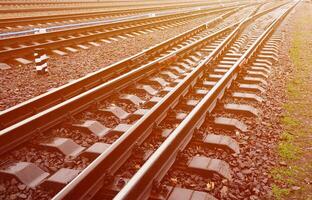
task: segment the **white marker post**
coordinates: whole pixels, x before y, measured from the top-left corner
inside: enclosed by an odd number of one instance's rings
[[[40,74],[44,74],[48,72],[48,65],[47,60],[48,62],[48,57],[44,48],[36,48],[34,53],[36,68],[37,73]]]
[[[38,74],[44,74],[48,72],[48,62],[47,64],[48,57],[46,52],[44,48],[36,48],[34,52],[35,63],[36,65],[36,70]],[[34,31],[35,34],[40,34],[45,33],[47,32],[45,28],[35,28]]]

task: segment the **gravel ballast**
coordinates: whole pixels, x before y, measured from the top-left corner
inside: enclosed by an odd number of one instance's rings
[[[180,34],[214,18],[215,14],[207,17],[197,19],[190,21],[183,25],[156,31],[144,35],[137,36],[116,42],[114,41],[110,44],[97,42],[102,45],[98,47],[86,45],[90,47],[88,50],[80,50],[76,53],[69,53],[65,56],[61,56],[51,55],[48,63],[49,75],[38,75],[35,71],[35,64],[11,66],[11,69],[5,70],[0,70],[0,110],[3,110],[43,93],[52,88],[58,87],[66,83],[70,80],[79,78],[91,72],[93,72],[120,60],[135,54],[143,50],[144,49]]]

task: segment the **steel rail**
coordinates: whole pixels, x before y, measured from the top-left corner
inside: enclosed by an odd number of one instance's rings
[[[115,88],[119,86],[123,88],[125,84],[125,80],[122,76],[120,79],[113,84],[111,83],[103,84],[102,88],[98,88],[98,90],[88,91],[88,97],[89,98],[85,99],[81,96],[80,98],[74,98],[74,100],[70,101],[67,102],[72,104],[75,100],[77,104],[78,105],[70,105],[77,108],[76,106],[80,105],[80,107],[78,108],[77,112],[79,112],[78,110],[82,109],[88,105],[81,106],[83,103],[92,104],[93,102],[89,100],[91,99],[100,100],[100,98],[105,98],[106,94],[110,93],[113,87],[114,88]],[[176,54],[167,55],[165,59],[162,58],[157,60],[152,64],[154,65],[150,64],[142,67],[134,72],[128,73],[132,75],[127,77],[132,81],[135,81],[136,77],[142,76],[140,77],[143,77],[147,75],[145,74],[155,73],[151,70],[157,71],[157,68],[161,68],[164,64],[164,61],[168,60],[172,60],[170,59]],[[59,112],[63,112],[64,104],[62,105],[57,106],[59,110],[53,113],[49,112],[50,116],[45,116],[46,120],[50,120],[52,116],[54,119],[51,120],[55,120],[59,119],[62,120]],[[30,128],[45,122],[39,122],[36,124],[30,124],[29,128],[28,130],[24,129],[27,127],[22,128],[23,130],[21,137],[25,136],[26,135],[28,131],[32,131],[34,129]],[[189,52],[191,46],[195,46],[192,44],[186,48],[182,49],[179,52],[181,53],[175,55],[184,54],[183,55]],[[198,40],[197,45],[198,45],[202,44],[203,40],[203,39],[199,41]],[[64,112],[64,117],[68,116],[68,112]],[[77,111],[75,111],[72,110],[71,114]],[[102,91],[105,90],[105,85],[107,91]],[[113,158],[118,160],[118,157]],[[88,198],[85,195],[84,198]],[[41,126],[40,128],[42,130],[43,130]],[[109,86],[110,85],[109,89],[107,86]],[[3,141],[2,138],[0,141]],[[19,139],[21,138],[17,138],[15,139]],[[36,116],[39,117],[40,119],[40,116]],[[208,38],[205,39],[208,40]],[[2,135],[1,132],[0,135]]]
[[[5,1],[0,2],[0,5],[28,5],[45,4],[93,4],[110,3],[128,3],[132,1],[119,1],[121,0],[115,1],[99,1],[95,0],[93,1],[33,1],[29,2],[25,1]]]
[[[143,142],[150,134],[154,126],[158,123],[166,116],[166,112],[172,107],[178,103],[180,97],[186,94],[188,90],[193,86],[198,78],[202,75],[203,71],[202,67],[197,68],[189,74],[183,81],[176,86],[174,90],[170,92],[145,115],[133,126],[118,139],[103,153],[77,177],[53,198],[54,200],[65,199],[80,199],[91,198],[95,193],[94,191],[98,190],[103,186],[106,175],[115,173],[124,162],[131,154],[131,150],[137,145]],[[219,31],[219,32],[211,35],[211,37],[216,34],[223,34],[238,25],[240,23],[236,23]],[[216,60],[221,55],[217,49],[213,54]]]
[[[23,139],[29,138],[31,134],[36,133],[36,131],[43,131],[58,123],[63,119],[82,110],[83,110],[96,101],[99,101],[105,97],[115,85],[121,88],[125,87],[127,80],[122,78],[115,79],[118,81],[111,81],[104,84],[100,87],[95,88],[85,93],[66,102],[56,106],[35,116],[38,121],[31,121],[35,118],[25,120],[7,129],[15,131],[16,140],[19,142]],[[146,74],[150,72],[147,68],[153,69],[150,63],[143,68],[143,67],[134,71],[130,72],[131,76],[127,76],[127,78],[131,79],[127,82],[133,81],[137,81],[139,79],[138,76],[142,76],[143,78],[142,72]],[[163,58],[159,59],[154,62],[155,67],[161,67],[164,65],[164,61],[169,60],[176,57],[176,55],[171,54]],[[115,160],[115,162],[109,162],[114,164],[118,163],[118,156],[110,156],[111,159]],[[0,140],[1,141],[13,142],[9,138],[4,138]],[[189,47],[179,53],[183,54],[188,53]],[[107,90],[109,89],[108,86],[112,86],[109,91],[105,91],[105,85]],[[38,129],[34,130],[34,127],[38,127]],[[0,133],[2,137],[4,132]],[[90,102],[90,98],[91,99],[95,100]],[[88,193],[87,195],[94,194],[92,193]],[[66,107],[71,109],[68,110],[67,111]],[[124,153],[129,153],[128,151]],[[91,168],[89,166],[87,169]],[[86,173],[83,174],[86,175]]]
[[[212,8],[211,6],[207,7],[207,6],[203,7],[194,7],[186,8],[170,9],[162,8],[164,9],[160,11],[158,10],[154,10],[150,12],[144,12],[142,9],[142,12],[138,12],[132,15],[127,15],[127,13],[122,13],[122,17],[111,18],[107,19],[92,19],[95,17],[104,17],[100,15],[98,15],[82,14],[78,17],[74,17],[74,19],[79,19],[78,20],[78,22],[74,23],[66,23],[62,25],[47,26],[43,28],[48,32],[55,30],[68,28],[75,27],[92,25],[101,24],[106,24],[114,22],[127,20],[134,19],[141,19],[145,17],[158,16],[169,14],[184,13],[190,12],[191,11]],[[34,34],[36,32],[36,28],[31,28],[33,29],[29,29],[18,31],[0,33],[0,37],[4,38],[9,37],[13,35],[14,36],[30,34]],[[53,20],[53,16],[46,21],[42,21],[42,23],[47,23],[47,21],[49,21]],[[79,20],[83,19],[84,18],[89,20],[85,22],[79,22]],[[70,17],[65,20],[74,20]],[[9,24],[9,22],[5,22],[3,23]],[[19,23],[24,22],[22,21],[18,21]],[[111,17],[113,16],[115,15],[111,15]],[[1,27],[1,22],[0,25]]]
[[[187,5],[183,5],[179,6],[167,6],[155,7],[141,8],[135,9],[113,10],[109,11],[93,12],[74,14],[56,15],[43,16],[31,17],[25,17],[0,19],[0,27],[23,25],[25,25],[37,23],[43,23],[59,21],[64,20],[71,20],[80,19],[84,18],[97,17],[101,16],[102,17],[118,15],[122,14],[125,15],[135,14],[147,12],[151,12],[156,10],[159,11],[170,10],[175,9],[188,8],[191,6]],[[232,4],[234,3],[230,3],[228,4]]]
[[[159,182],[163,177],[174,162],[178,152],[184,149],[191,139],[194,131],[198,129],[201,126],[205,119],[207,112],[211,112],[215,106],[218,99],[222,97],[226,89],[231,85],[232,81],[236,78],[240,68],[250,59],[274,30],[274,29],[296,4],[295,4],[274,20],[266,30],[252,45],[222,78],[217,83],[197,105],[174,131],[170,135],[165,141],[152,155],[148,160],[130,180],[114,199],[118,200],[135,199],[148,199],[152,186],[154,182]],[[206,61],[201,64],[202,66],[213,60],[211,57],[206,59]]]
[[[97,39],[111,37],[118,35],[141,30],[145,28],[149,28],[156,27],[161,25],[178,21],[183,21],[192,19],[207,15],[215,14],[221,12],[227,11],[234,8],[229,8],[219,9],[214,9],[214,11],[209,11],[202,13],[192,14],[185,16],[182,14],[174,14],[180,17],[175,17],[171,15],[167,16],[154,17],[147,19],[137,19],[126,21],[121,22],[117,22],[105,25],[97,25],[86,27],[76,28],[65,30],[56,31],[45,33],[33,35],[21,36],[13,38],[1,39],[0,42],[0,46],[6,46],[18,43],[19,44],[29,42],[51,39],[67,35],[73,35],[79,32],[93,31],[106,28],[106,29],[111,28],[118,26],[119,27],[125,25],[137,24],[133,27],[128,27],[116,30],[109,30],[105,32],[97,33],[89,35],[81,36],[73,38],[68,38],[63,40],[51,41],[46,42],[30,46],[22,47],[6,50],[0,50],[0,58],[3,62],[3,59],[7,60],[17,55],[22,56],[31,54],[35,48],[43,48],[48,51],[54,49],[65,46],[69,46],[73,44],[93,41]],[[142,24],[144,22],[149,24]],[[169,17],[171,19],[165,19]]]
[[[34,39],[38,40],[49,39],[55,37],[76,34],[81,32],[101,30],[104,30],[116,28],[122,26],[127,26],[142,23],[160,20],[167,20],[171,18],[174,18],[183,17],[185,14],[190,16],[196,14],[202,14],[206,12],[210,12],[218,10],[222,10],[222,8],[220,7],[213,7],[205,10],[193,11],[192,11],[185,13],[180,13],[168,14],[160,16],[142,18],[138,19],[130,19],[125,21],[117,22],[112,22],[108,24],[94,25],[89,26],[85,27],[69,28],[71,29],[53,31],[45,33],[20,36],[9,38],[4,38],[0,39],[0,45],[2,46],[7,45],[5,46],[12,45],[23,42],[30,42],[34,40]]]
[[[163,42],[143,51],[97,71],[89,74],[85,76],[46,93],[40,95],[22,103],[0,112],[0,130],[12,125],[20,121],[54,105],[88,90],[96,86],[101,84],[117,74],[120,74],[124,71],[137,67],[137,63],[141,63],[159,54],[172,46],[182,42],[188,38],[213,26],[217,23],[223,20],[240,9],[238,8],[213,19],[206,23],[195,28]]]
[[[86,29],[96,30],[102,27],[101,29],[109,29],[118,28],[123,25],[128,25],[128,23],[132,23],[132,26],[139,22],[144,23],[151,21],[155,21],[165,19],[170,19],[170,17],[179,17],[185,15],[190,15],[205,12],[214,11],[225,7],[223,6],[219,7],[200,7],[200,9],[197,7],[189,9],[181,10],[161,11],[152,13],[148,13],[130,16],[121,17],[121,18],[108,19],[92,21],[87,22],[73,23],[62,25],[53,26],[45,27],[46,33],[39,35],[45,38],[52,35],[47,35],[49,32],[61,34],[60,33],[69,34],[66,32],[68,29],[69,33],[77,31],[83,31]],[[0,33],[0,37],[2,37],[2,41],[0,38],[0,42],[6,44],[6,45],[15,44],[15,40],[19,40],[24,41],[22,40],[30,41],[28,37],[35,37],[36,29],[30,29],[26,30],[13,32]],[[235,7],[231,5],[227,8]],[[63,30],[65,32],[58,32]]]
[[[102,154],[76,178],[53,198],[53,200],[66,199],[90,199],[102,186],[107,174],[111,174],[117,171],[122,164],[128,159],[132,152],[131,150],[138,144],[142,143],[149,135],[153,127],[165,117],[168,110],[178,102],[179,98],[186,94],[196,81],[202,74],[202,72],[198,70],[194,70],[176,86],[174,90],[171,91],[146,114],[136,122],[137,123],[124,133]],[[222,36],[239,24],[237,23],[217,32],[207,37],[205,40],[209,40],[214,38],[218,38]],[[190,45],[183,54],[187,54],[191,47]],[[169,58],[176,58],[177,55],[172,54]]]
[[[33,8],[15,9],[6,9],[0,10],[1,15],[2,14],[7,13],[12,13],[31,12],[36,12],[53,11],[72,10],[76,10],[95,9],[104,9],[102,8],[109,9],[116,8],[116,5],[110,5],[112,6],[105,5],[107,6],[92,6],[84,7],[86,6],[72,7],[68,7],[48,8],[44,7],[40,8]],[[194,5],[204,5],[202,4],[208,5],[212,5],[221,3],[218,1],[214,1],[216,2],[203,3],[199,3],[195,4],[192,2],[183,3],[189,5],[187,6]],[[119,8],[122,7],[126,8],[133,7],[138,7],[138,5],[120,5]],[[176,5],[180,5],[176,3],[171,3],[171,4]],[[170,5],[170,3],[168,3],[166,4]],[[143,6],[147,4],[142,4]],[[160,5],[158,4],[153,4],[156,5]],[[224,1],[227,2],[229,1]],[[151,5],[150,3],[149,5]]]
[[[114,79],[108,81],[90,89],[80,94],[62,102],[54,106],[36,114],[0,131],[0,154],[1,154],[9,150],[26,141],[32,134],[44,131],[59,123],[63,120],[87,108],[94,103],[104,99],[117,90],[123,89],[132,83],[134,83],[152,73],[160,68],[164,67],[165,61],[171,60],[171,58],[180,52],[184,51],[189,47],[187,46],[165,56],[152,61]],[[189,45],[196,45],[194,43]]]

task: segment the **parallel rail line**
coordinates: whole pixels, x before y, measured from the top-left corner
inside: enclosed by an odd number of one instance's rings
[[[180,152],[182,152],[191,141],[196,131],[200,129],[206,118],[214,109],[217,105],[219,100],[225,95],[226,91],[236,80],[242,68],[245,68],[257,61],[259,53],[275,30],[277,26],[297,4],[298,2],[287,9],[272,22],[269,26],[256,40],[247,50],[224,74],[192,110],[188,115],[151,156],[117,195],[114,199],[123,200],[136,198],[143,199],[147,199],[151,196],[152,187],[155,186],[155,183],[159,183],[171,167],[177,158]],[[199,68],[205,66],[210,67],[214,62],[214,58],[210,56],[197,67]],[[228,45],[224,42],[221,46],[225,47]],[[217,173],[222,172],[222,169],[216,170]],[[231,37],[235,37],[234,31]],[[219,52],[214,52],[215,54],[223,52],[217,51]],[[230,36],[227,39],[232,40]]]
[[[0,129],[6,128],[20,121],[57,104],[65,100],[73,97],[81,93],[99,85],[111,79],[136,68],[145,63],[147,63],[157,58],[162,54],[168,54],[169,49],[182,43],[189,39],[191,37],[205,30],[214,26],[239,10],[235,9],[224,14],[208,22],[193,29],[161,43],[139,53],[116,63],[74,81],[48,92],[3,111],[0,114]]]
[[[70,46],[73,44],[89,42],[96,40],[105,39],[116,36],[152,28],[156,28],[160,26],[174,23],[183,22],[208,15],[215,14],[233,9],[233,7],[225,8],[220,9],[216,8],[206,10],[192,11],[187,14],[167,14],[169,15],[140,19],[135,19],[102,25],[95,25],[84,27],[73,28],[65,30],[52,31],[47,33],[42,33],[38,34],[21,36],[10,38],[0,39],[0,45],[9,48],[0,50],[0,58],[2,61],[14,58],[32,55],[34,48],[43,48],[49,51],[62,47]],[[18,46],[16,49],[16,44],[26,44],[23,46]]]
[[[148,76],[165,77],[156,81],[157,85],[171,85],[156,103],[143,115],[127,130],[121,134],[117,140],[110,145],[106,151],[99,156],[68,185],[53,198],[56,199],[91,199],[105,183],[105,179],[114,172],[129,158],[132,150],[149,136],[153,128],[168,115],[168,111],[179,103],[180,99],[188,93],[203,76],[206,68],[220,59],[223,55],[225,49],[230,47],[243,27],[258,18],[284,5],[284,4],[267,10],[258,14],[252,13],[252,16],[241,22],[233,24],[207,36],[207,33],[192,43],[140,67],[83,93],[31,117],[0,131],[1,153],[11,150],[18,145],[26,141],[36,133],[42,133],[69,118],[70,118],[115,93],[129,87],[133,83],[138,83]],[[262,43],[268,34],[260,37],[257,42],[250,47],[243,56],[236,57],[234,67],[228,68],[225,73],[212,84],[208,83],[212,88],[182,121],[180,125],[174,130],[156,152],[148,159],[146,163],[124,188],[117,194],[116,199],[148,198],[152,183],[156,176],[162,177],[173,162],[178,148],[185,147],[191,137],[192,130],[201,124],[204,116],[200,115],[214,108],[216,100],[222,96],[225,90],[225,86],[229,86],[239,67],[253,56],[255,51]],[[275,25],[290,11],[291,7],[276,20],[271,25],[265,33],[271,33]],[[197,28],[185,34],[179,36],[179,40],[191,33],[190,38],[195,38],[195,33],[207,26]],[[229,12],[219,18],[207,24],[210,26],[228,15],[233,14]],[[209,56],[203,60],[204,55],[196,54],[199,51],[209,52]],[[185,62],[194,62],[195,68],[185,65]],[[167,163],[167,165],[156,165],[160,156],[162,164]],[[150,181],[146,175],[155,172]],[[154,93],[152,89],[144,88],[146,92]],[[171,148],[174,141],[177,147]],[[164,156],[163,151],[171,152]],[[195,54],[202,58],[196,60]],[[181,78],[175,82],[179,73]],[[146,166],[153,162],[153,167]],[[159,170],[164,170],[160,176]],[[190,57],[194,61],[189,61]],[[179,63],[179,67],[174,66]],[[158,72],[154,70],[159,68]]]
[[[176,6],[172,6],[150,7],[146,8],[130,9],[123,9],[107,11],[95,12],[72,14],[53,15],[45,16],[28,17],[18,18],[12,18],[0,19],[0,27],[10,27],[30,25],[54,22],[82,19],[85,18],[110,17],[124,15],[131,15],[150,12],[157,11],[163,11],[167,10],[178,9],[188,8],[191,6],[187,5],[178,5],[180,6],[174,5]],[[202,6],[201,4],[195,5],[191,7],[194,7]]]
[[[97,9],[104,9],[102,8],[109,9],[116,9],[116,6],[114,5],[97,6],[91,5],[93,6],[88,6],[66,7],[54,7],[56,8],[50,7],[34,8],[14,9],[2,9],[1,8],[0,13],[4,14],[7,13],[17,13],[36,12],[53,11],[57,11],[76,10]],[[184,5],[187,4],[186,6],[194,6],[211,5],[218,4],[221,2],[215,1],[217,2],[203,3],[192,3],[194,2],[183,3]],[[126,8],[133,7],[137,7],[140,5],[121,5],[117,7],[120,8]],[[178,6],[182,4],[173,3],[167,2],[169,3],[163,3],[166,5],[170,5]],[[152,5],[160,5],[158,4],[149,4]],[[147,4],[142,4],[142,6],[146,5]],[[120,11],[121,10],[117,11],[120,12]],[[227,2],[229,1],[224,1]]]
[[[85,92],[95,88],[121,75],[135,70],[144,64],[148,66],[152,63],[157,64],[159,59],[165,60],[173,54],[168,52],[171,48],[178,46],[196,35],[212,27],[239,10],[232,10],[212,20],[207,23],[193,29],[161,43],[149,49],[114,64],[77,80],[69,83],[61,87],[51,91],[18,105],[1,112],[1,124],[3,128],[7,128],[17,123],[52,107],[64,101],[72,98]],[[181,50],[186,43],[185,44],[177,48],[176,52]],[[129,76],[126,80],[132,80]],[[15,117],[19,115],[19,118]]]
[[[204,74],[203,70],[208,61],[210,62],[218,60],[226,47],[227,49],[241,29],[242,25],[237,24],[226,28],[217,33],[222,35],[230,31],[231,34],[227,36],[217,48],[203,61],[182,81],[160,101],[151,109],[149,113],[143,116],[138,122],[122,135],[82,173],[77,177],[59,193],[53,199],[67,199],[76,198],[78,199],[91,198],[99,188],[99,186],[104,184],[108,174],[114,174],[123,162],[131,153],[131,149],[140,144],[151,134],[153,128],[168,116],[168,111],[177,105],[181,97],[186,95],[189,90],[194,87],[196,83]],[[151,158],[147,162],[136,174],[124,188],[117,195],[114,199],[147,199],[150,195],[151,188],[155,180],[161,179],[165,174],[169,166],[173,163],[179,149],[184,148],[192,136],[189,131],[193,130],[201,124],[205,115],[196,114],[195,120],[193,116],[203,104],[210,104],[206,109],[211,111],[216,102],[215,100],[224,94],[224,87],[229,85],[232,82],[224,82],[224,79],[233,78],[233,75],[228,75],[234,68],[230,68],[227,73],[214,84],[210,90],[191,112],[169,136],[156,152],[152,154]],[[248,19],[243,23],[244,25],[257,17],[264,15],[267,11],[254,16]],[[246,58],[247,53],[234,63],[239,63]],[[185,126],[185,124],[190,118],[193,124],[192,126]],[[188,131],[184,131],[180,133],[180,126],[187,128]],[[214,101],[206,103],[208,96]],[[170,140],[176,140],[175,144]],[[156,163],[155,159],[162,164]],[[219,82],[223,82],[221,87]],[[152,167],[149,163],[153,163]]]
[[[128,3],[132,1],[124,1],[120,0],[116,1],[104,1],[100,2],[96,0],[92,1],[29,1],[31,2],[25,1],[4,1],[0,2],[0,5],[29,5],[44,4],[42,5],[53,4],[51,5],[56,4],[91,4],[108,3]]]

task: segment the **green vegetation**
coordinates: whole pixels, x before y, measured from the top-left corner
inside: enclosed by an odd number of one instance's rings
[[[272,170],[271,174],[275,182],[272,186],[272,192],[276,200],[289,199],[293,199],[312,200],[311,185],[307,184],[306,183],[305,179],[312,180],[312,158],[310,150],[305,150],[312,146],[311,136],[312,130],[312,111],[311,107],[312,95],[311,80],[312,64],[312,51],[310,45],[312,29],[309,20],[311,14],[308,15],[302,15],[294,24],[291,44],[291,48],[289,53],[293,66],[291,75],[286,85],[287,101],[283,106],[285,111],[281,119],[281,123],[284,130],[280,136],[280,141],[277,148],[277,152],[283,167],[277,167]]]
[[[287,86],[287,91],[290,96],[295,97],[299,97],[300,95],[300,93],[297,88],[296,84],[292,83],[289,83]]]
[[[278,151],[279,155],[282,159],[293,160],[298,158],[297,156],[300,151],[299,152],[299,148],[290,142],[283,142],[281,143],[280,143],[278,147]]]
[[[281,141],[278,146],[278,153],[280,157],[284,160],[295,160],[297,157],[298,159],[298,155],[300,152],[300,148],[293,144],[294,138],[294,136],[288,132],[283,132],[281,135]],[[291,120],[287,120],[286,123],[284,121],[284,124],[290,125],[291,124],[293,126],[298,124]]]
[[[292,141],[294,138],[295,137],[291,134],[287,132],[283,132],[280,137],[281,140],[284,141]]]
[[[300,123],[300,122],[292,117],[288,116],[284,116],[281,121],[282,121],[283,124],[289,128],[296,128]]]
[[[305,167],[305,166],[300,167],[296,166],[290,166],[288,167],[278,167],[274,168],[271,172],[271,174],[275,181],[281,183],[286,183],[290,185],[292,185],[296,184],[296,179],[298,174],[302,172],[304,170],[302,167],[306,168]]]
[[[281,188],[276,185],[273,185],[272,187],[272,191],[274,195],[274,197],[278,200],[282,200],[284,196],[288,195],[290,192],[290,190],[289,189]]]

